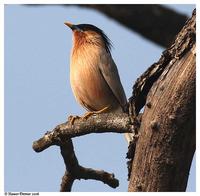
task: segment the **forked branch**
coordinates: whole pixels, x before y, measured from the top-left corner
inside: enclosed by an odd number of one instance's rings
[[[70,122],[70,120],[64,123],[57,126],[52,130],[47,132],[43,137],[33,143],[33,148],[36,152],[40,152],[44,150],[53,145],[57,145],[60,146],[62,156],[64,160],[66,168],[66,171],[62,179],[60,191],[70,191],[73,184],[74,180],[79,179],[92,179],[100,181],[108,185],[113,188],[119,187],[119,182],[114,176],[114,174],[111,174],[102,170],[95,170],[90,168],[86,168],[79,165],[78,161],[75,154],[73,144],[71,138],[92,133],[100,133],[109,132],[122,133],[131,132],[133,127],[130,122],[131,122],[129,116],[124,113],[117,114],[109,113],[107,114],[101,114],[90,116],[87,120],[80,118],[74,121],[73,126]]]

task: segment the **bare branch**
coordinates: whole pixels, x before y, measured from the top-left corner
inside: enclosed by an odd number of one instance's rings
[[[71,138],[91,133],[99,133],[108,132],[123,133],[130,132],[133,128],[130,122],[130,119],[127,114],[123,113],[119,113],[115,114],[111,113],[101,114],[90,116],[87,120],[80,118],[74,121],[74,125],[71,125],[70,121],[59,125],[51,131],[46,133],[43,137],[33,143],[33,148],[36,152],[40,152],[53,145],[59,145],[61,150],[61,154],[64,160],[66,168],[66,171],[62,179],[60,191],[71,191],[74,180],[79,179],[92,179],[96,180],[101,181],[106,184],[113,188],[119,187],[119,182],[114,176],[114,174],[111,174],[102,170],[95,170],[90,168],[86,168],[79,165],[78,161],[75,154],[73,144]]]
[[[71,192],[71,190],[73,183],[75,179],[71,173],[69,173],[66,171],[62,179],[61,185],[60,192]]]
[[[43,137],[33,143],[33,148],[36,152],[40,152],[53,145],[60,145],[60,141],[62,137],[66,139],[75,137],[92,133],[102,133],[106,132],[121,133],[125,133],[132,132],[133,127],[131,125],[129,116],[125,113],[115,113],[117,114],[109,113],[103,113],[105,114],[100,114],[91,116],[86,120],[81,118],[76,120],[75,121],[73,125],[71,125],[69,121],[64,123],[57,126],[51,131],[47,132]]]
[[[114,176],[114,174],[110,174],[102,170],[95,170],[90,168],[86,168],[79,165],[78,161],[75,154],[73,144],[71,139],[63,140],[63,138],[60,144],[61,154],[64,160],[66,168],[66,171],[62,179],[61,186],[61,191],[71,191],[71,188],[75,179],[86,179],[84,180],[92,179],[96,180],[101,181],[106,184],[113,188],[117,188],[115,187],[119,186],[119,182]]]
[[[64,4],[67,6],[72,5],[85,7],[90,8],[97,10],[120,23],[130,29],[138,33],[144,37],[163,47],[168,47],[172,42],[177,34],[184,25],[188,17],[185,15],[177,12],[171,9],[161,5],[155,4],[141,4],[143,5],[135,4],[80,4],[74,5],[76,4]],[[30,6],[37,6],[35,4]]]
[[[135,4],[127,5],[129,4],[124,5],[94,4],[86,5],[82,4],[82,6],[93,8],[101,12],[114,19],[118,22],[132,30],[137,32],[146,38],[164,47],[168,47],[174,38],[183,26],[186,21],[188,17],[186,15],[178,13],[168,8],[161,5],[141,5]]]

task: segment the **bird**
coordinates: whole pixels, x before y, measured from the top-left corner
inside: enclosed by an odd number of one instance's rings
[[[117,67],[112,57],[111,52],[112,42],[104,32],[104,31],[94,25],[90,24],[78,24],[76,25],[69,22],[63,23],[72,30],[73,36],[73,45],[71,50],[70,63],[70,82],[73,93],[77,102],[88,111],[83,117],[84,119],[93,114],[113,112],[124,112],[127,104],[127,100],[120,78]],[[130,133],[125,133],[125,137],[129,144],[130,140],[131,142],[132,136]]]

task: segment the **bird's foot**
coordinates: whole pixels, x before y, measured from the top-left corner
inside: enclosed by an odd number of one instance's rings
[[[96,111],[88,112],[84,114],[84,115],[80,117],[81,116],[74,116],[70,115],[68,118],[68,120],[71,126],[74,124],[75,120],[79,119],[83,119],[86,120],[91,116],[95,114],[100,114],[106,112],[109,108],[109,106],[106,106],[106,107],[100,110]]]
[[[68,118],[68,120],[71,126],[74,124],[75,120],[82,118],[78,116],[74,116],[70,115]]]
[[[86,120],[91,116],[95,114],[100,114],[106,112],[109,108],[109,106],[106,106],[106,107],[100,110],[96,111],[89,112],[85,113],[83,117],[80,117]]]

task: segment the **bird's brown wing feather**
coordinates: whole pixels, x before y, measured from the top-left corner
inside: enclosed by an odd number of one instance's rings
[[[127,102],[127,101],[125,93],[122,85],[120,79],[117,68],[111,56],[109,58],[105,56],[107,55],[103,56],[101,60],[101,64],[99,66],[101,74],[105,80],[109,87],[112,91],[114,95],[123,109]],[[110,59],[109,61],[106,59]]]

